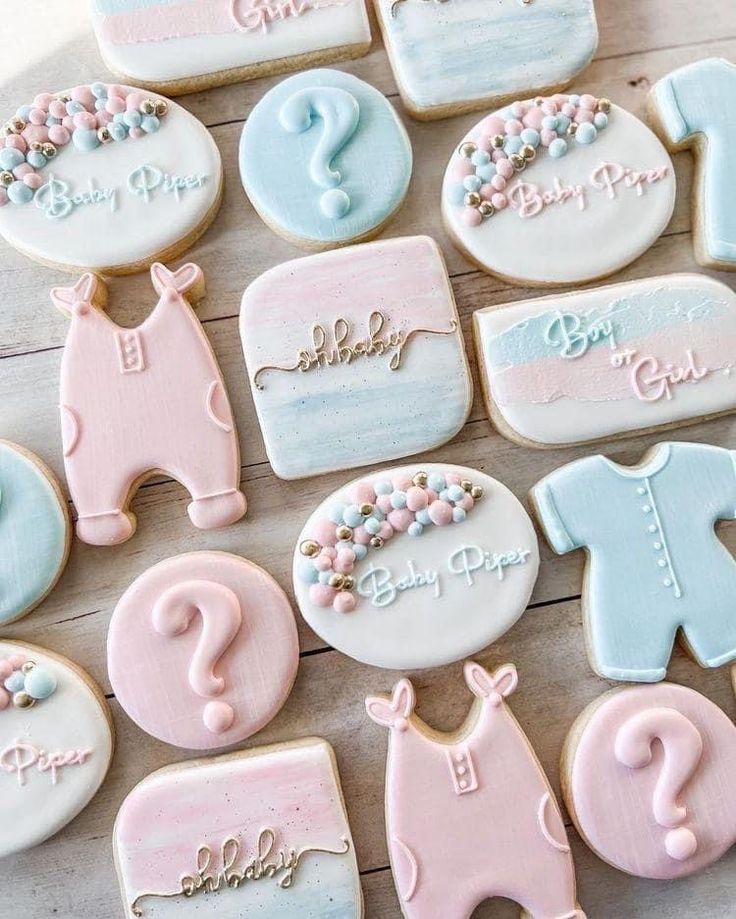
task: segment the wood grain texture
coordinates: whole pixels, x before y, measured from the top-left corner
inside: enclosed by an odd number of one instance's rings
[[[269,78],[182,97],[179,101],[210,126],[225,164],[225,199],[214,224],[186,256],[205,270],[209,296],[197,307],[223,370],[239,428],[243,487],[249,499],[249,513],[242,523],[220,532],[196,532],[186,515],[187,495],[177,483],[157,478],[142,487],[132,505],[140,520],[136,536],[123,546],[105,550],[74,542],[69,565],[56,588],[33,614],[2,631],[2,637],[27,639],[66,655],[88,670],[111,697],[105,662],[105,641],[111,610],[131,580],[156,562],[183,551],[212,548],[243,554],[272,573],[290,595],[291,553],[303,522],[319,502],[351,477],[346,472],[289,483],[276,479],[267,463],[245,374],[236,322],[243,288],[264,270],[303,253],[266,229],[240,188],[236,154],[241,128],[254,104],[279,78]],[[400,912],[388,866],[382,814],[386,733],[366,719],[364,695],[390,690],[398,674],[362,666],[325,646],[299,619],[302,660],[294,691],[276,719],[246,746],[320,735],[335,746],[363,880],[367,919],[399,919]],[[0,899],[0,919],[119,919],[123,914],[112,861],[111,829],[122,798],[145,774],[187,756],[143,734],[110,698],[119,738],[111,774],[90,806],[60,834],[39,848],[0,863],[0,889],[13,892],[13,900]],[[519,669],[520,687],[509,703],[536,749],[554,787],[559,792],[558,758],[566,732],[582,708],[610,686],[590,671],[584,652],[580,605],[583,553],[557,558],[542,541],[542,571],[529,609],[517,625],[478,660],[489,668],[512,659]],[[68,282],[68,276],[40,267],[0,243],[0,435],[36,451],[60,476],[63,470],[57,405],[59,363],[67,325],[48,300],[49,287]],[[601,36],[597,57],[574,88],[607,97],[642,116],[649,86],[671,70],[709,55],[736,59],[736,6],[715,0],[596,0]],[[0,108],[8,114],[38,92],[108,77],[86,16],[86,0],[26,0],[23,19],[35,34],[32,46],[16,40],[14,29],[0,30]],[[423,125],[402,114],[415,150],[414,178],[405,204],[383,236],[427,233],[438,240],[448,263],[474,378],[478,384],[470,325],[473,309],[533,297],[534,293],[475,271],[450,244],[439,217],[439,185],[454,144],[477,120],[476,114]],[[638,919],[730,916],[736,896],[736,850],[704,873],[676,883],[662,883],[631,878],[604,864],[571,833],[582,904],[590,919]],[[590,448],[533,451],[504,440],[489,426],[478,386],[469,422],[450,444],[422,458],[477,467],[501,480],[523,499],[534,482],[561,465],[590,452]],[[679,191],[674,216],[661,240],[611,282],[698,269],[693,258],[689,196],[694,170],[688,153],[675,157]],[[470,703],[459,664],[413,674],[420,716],[439,729],[448,731],[462,722]],[[733,717],[736,711],[728,668],[704,672],[677,649],[667,678],[699,689]],[[111,317],[123,325],[140,323],[152,305],[148,276],[144,274],[114,280]],[[374,21],[372,49],[367,57],[339,66],[377,86],[401,112],[397,91]],[[682,429],[678,438],[736,447],[736,418],[728,417]],[[602,445],[616,461],[635,462],[660,437],[650,435]],[[517,917],[519,911],[507,901],[480,906],[473,919]],[[726,545],[736,551],[736,523],[720,530]],[[712,273],[734,287],[734,275]]]

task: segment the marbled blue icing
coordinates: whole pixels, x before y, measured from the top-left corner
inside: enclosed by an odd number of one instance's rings
[[[12,621],[34,606],[52,585],[66,557],[67,521],[64,510],[54,489],[35,463],[11,444],[0,442],[0,625]]]
[[[716,521],[736,516],[736,452],[704,444],[662,443],[642,467],[622,467],[598,455],[567,464],[541,481],[532,492],[547,537],[556,552],[563,554],[586,546],[589,556],[584,602],[592,653],[598,673],[609,679],[654,682],[665,676],[677,629],[681,626],[696,658],[703,666],[718,667],[736,658],[736,562],[713,531]]]
[[[255,207],[267,222],[285,233],[309,241],[337,244],[363,235],[381,224],[398,208],[408,188],[412,166],[411,146],[405,130],[391,105],[379,91],[350,74],[323,69],[301,73],[285,80],[268,92],[254,108],[244,127],[240,144],[240,172],[245,189]],[[313,114],[311,127],[295,134],[282,125],[280,114],[285,102],[299,90],[333,87],[349,92],[357,101],[360,111],[358,127],[331,161],[332,168],[341,174],[339,187],[351,200],[346,215],[335,220],[325,215],[319,203],[325,190],[311,176],[312,157],[320,147],[324,124],[322,119]]]
[[[96,11],[104,15],[111,15],[131,12],[142,9],[152,8],[158,6],[166,6],[178,4],[183,0],[94,0]]]
[[[721,59],[707,59],[677,70],[657,83],[653,91],[654,102],[668,140],[673,144],[680,144],[699,135],[704,135],[707,141],[705,150],[700,154],[704,159],[701,165],[703,184],[701,208],[703,217],[701,232],[708,261],[736,264],[736,172],[733,163],[736,146],[736,121],[733,114],[736,103],[736,65]]]
[[[395,7],[393,17],[390,12],[394,0],[381,0],[381,15],[392,53],[391,60],[399,82],[414,105],[424,108],[492,97],[529,95],[536,90],[567,83],[589,62],[597,47],[598,33],[592,0],[534,0],[526,6],[517,0],[449,0],[439,3],[404,0]]]

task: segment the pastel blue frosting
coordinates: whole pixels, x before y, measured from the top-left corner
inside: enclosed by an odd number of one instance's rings
[[[11,444],[0,442],[0,624],[11,622],[41,599],[53,583],[64,560],[66,550],[67,522],[64,510],[54,488],[35,463]]]
[[[256,209],[268,223],[288,234],[308,241],[337,244],[362,236],[381,224],[398,208],[407,191],[412,169],[412,152],[408,136],[394,109],[379,91],[352,75],[328,69],[300,73],[285,80],[268,92],[254,108],[243,129],[239,154],[241,178],[246,191]],[[324,157],[323,135],[327,121],[318,114],[334,110],[335,95],[329,89],[343,90],[356,100],[359,110],[357,126],[350,132],[350,117],[343,117],[348,138],[332,157]],[[349,207],[343,216],[335,216],[344,210],[344,198],[338,207],[321,206],[326,185],[314,180],[313,158],[321,158],[339,177],[338,187],[349,199]],[[311,123],[307,117],[303,131],[292,130],[294,119],[283,119],[282,112],[293,95],[306,90],[311,101]],[[337,203],[333,195],[324,205]],[[339,110],[333,121],[340,123]]]
[[[112,15],[131,12],[142,9],[152,8],[158,6],[165,6],[174,5],[181,2],[181,0],[95,0],[95,7],[96,11],[104,15]]]

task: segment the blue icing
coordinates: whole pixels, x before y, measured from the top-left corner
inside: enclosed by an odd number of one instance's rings
[[[161,6],[168,6],[177,4],[181,0],[95,0],[95,8],[97,12],[106,15],[112,15],[133,12],[137,10],[146,9]]]
[[[16,619],[40,600],[53,584],[65,560],[67,544],[67,520],[64,509],[54,488],[36,464],[14,446],[1,441],[0,446],[0,625]]]
[[[407,134],[392,106],[379,91],[350,74],[329,70],[313,70],[288,78],[268,92],[256,106],[244,126],[240,144],[240,172],[246,192],[263,219],[288,234],[307,240],[337,244],[363,235],[383,223],[400,205],[408,188],[412,166],[412,152]],[[324,126],[335,137],[334,156],[324,149]],[[357,126],[351,121],[355,111],[345,97],[352,97],[359,111]],[[333,194],[339,188],[343,195]]]
[[[736,66],[722,59],[707,59],[677,70],[656,84],[653,97],[662,127],[670,144],[681,144],[688,141],[694,142],[699,135],[707,136],[706,148],[700,153],[703,180],[702,201],[703,216],[699,231],[708,262],[736,263],[736,185],[734,181],[732,152],[736,143],[736,122],[733,117],[734,98],[736,94]]]

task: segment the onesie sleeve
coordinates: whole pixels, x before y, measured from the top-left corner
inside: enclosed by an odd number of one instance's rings
[[[595,493],[595,470],[600,457],[591,457],[560,468],[542,480],[531,491],[542,528],[550,544],[556,553],[563,554],[583,547],[586,543],[585,535],[591,518],[595,517],[596,510],[593,498]]]
[[[674,144],[681,143],[692,133],[678,101],[676,77],[678,73],[673,73],[657,82],[654,91],[657,112],[660,122],[669,142]]]

